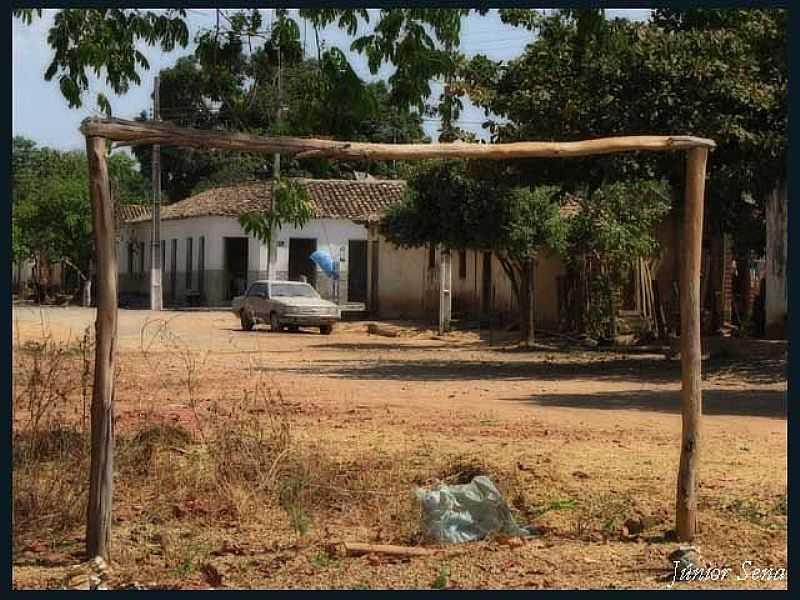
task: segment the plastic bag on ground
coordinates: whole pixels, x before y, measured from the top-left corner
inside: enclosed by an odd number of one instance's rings
[[[461,543],[479,540],[493,533],[501,533],[512,536],[530,535],[529,531],[516,524],[505,500],[492,481],[487,476],[476,476],[469,484],[453,485],[439,484],[432,489],[416,489],[415,494],[422,506],[424,535],[430,540],[439,543]]]

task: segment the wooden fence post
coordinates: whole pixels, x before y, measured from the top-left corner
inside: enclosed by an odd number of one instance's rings
[[[703,216],[706,168],[708,149],[704,147],[696,147],[687,151],[683,248],[680,276],[681,344],[682,385],[681,395],[682,411],[682,438],[680,462],[677,485],[676,514],[676,536],[679,541],[692,541],[696,531],[697,518],[696,479],[696,467],[698,461],[702,407],[701,374],[700,275],[702,247]]]
[[[96,253],[96,299],[97,309],[95,326],[96,338],[94,380],[91,409],[91,459],[86,541],[88,557],[100,556],[109,559],[112,506],[114,441],[113,428],[114,370],[117,325],[117,264],[115,242],[114,204],[111,197],[106,157],[106,138],[90,136],[86,138],[89,173],[90,194],[93,210],[93,225]]]

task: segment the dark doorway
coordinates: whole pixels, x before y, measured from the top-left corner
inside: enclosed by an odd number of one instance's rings
[[[316,266],[309,256],[317,249],[317,240],[314,238],[290,238],[289,245],[289,279],[295,281],[300,280],[301,276],[305,276],[307,282],[316,288]]]
[[[348,301],[365,303],[367,300],[367,242],[364,240],[349,240],[348,259],[348,284],[347,293]]]
[[[483,311],[486,315],[491,311],[492,283],[492,252],[484,252],[483,255],[482,282],[482,303]]]
[[[176,285],[177,269],[177,247],[178,239],[171,239],[171,246],[170,273],[169,281],[170,283],[170,290],[169,295],[171,303],[175,304],[177,301]]]
[[[371,313],[377,315],[379,311],[379,254],[380,248],[378,240],[373,240],[372,243],[371,279],[370,286],[371,290],[370,305],[368,308]]]
[[[247,284],[248,246],[248,238],[244,237],[226,237],[224,240],[224,259],[227,296],[225,297],[229,300],[236,296],[244,294],[246,290]]]

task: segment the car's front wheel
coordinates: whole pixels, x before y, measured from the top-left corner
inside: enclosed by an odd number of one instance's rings
[[[255,324],[253,320],[247,312],[247,311],[243,310],[240,314],[240,318],[241,324],[242,329],[246,331],[251,331]]]
[[[324,325],[320,326],[320,333],[323,335],[329,335],[332,333],[333,329],[333,325],[328,324],[330,325]]]
[[[277,312],[272,312],[270,316],[270,328],[272,332],[281,332],[281,325],[278,316]]]

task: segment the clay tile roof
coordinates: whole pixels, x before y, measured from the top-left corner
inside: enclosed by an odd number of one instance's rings
[[[374,221],[379,219],[387,209],[401,201],[405,188],[405,182],[398,180],[338,180],[298,179],[309,192],[315,218],[346,219],[356,221]],[[162,220],[207,216],[227,216],[236,217],[246,212],[265,209],[271,204],[271,186],[269,181],[264,181],[211,189],[170,205],[163,206],[161,210]],[[149,219],[149,214],[132,217],[128,222],[141,222]]]
[[[117,203],[115,206],[115,219],[117,227],[123,223],[138,220],[145,220],[150,218],[150,214],[149,207],[145,205],[129,204],[123,204]]]

